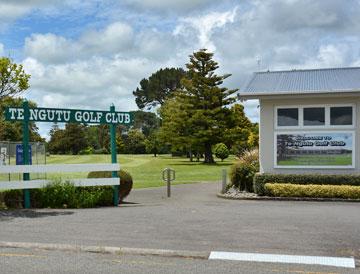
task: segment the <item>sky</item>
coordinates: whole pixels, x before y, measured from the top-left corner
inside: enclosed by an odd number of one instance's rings
[[[205,47],[214,54],[214,58],[219,64],[218,74],[229,73],[233,75],[223,83],[228,88],[243,88],[254,71],[303,69],[354,66],[360,66],[360,0],[221,0],[86,0],[0,0],[0,56],[6,56],[23,65],[26,72],[31,74],[30,87],[22,96],[35,101],[39,107],[74,108],[105,110],[113,103],[118,111],[128,111],[137,109],[132,91],[138,87],[140,80],[148,77],[160,68],[171,67],[184,67],[193,52]],[[247,116],[253,121],[258,121],[258,101],[244,102]],[[41,134],[46,137],[50,125],[39,125]]]

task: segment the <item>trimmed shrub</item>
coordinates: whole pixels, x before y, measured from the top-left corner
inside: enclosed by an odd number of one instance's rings
[[[280,184],[276,183],[274,184],[270,183],[266,183],[265,186],[266,192],[272,196],[283,197],[300,197],[323,198],[332,198],[355,199],[360,199],[360,186],[338,185],[319,185],[311,184],[307,185],[291,184]]]
[[[255,174],[254,179],[254,191],[259,195],[269,195],[265,188],[265,184],[268,183],[294,184],[306,185],[310,184],[319,185],[345,185],[360,186],[360,175],[339,175],[309,174]]]
[[[131,191],[133,184],[132,176],[127,172],[123,170],[118,171],[118,175],[120,178],[119,197],[119,202],[121,202],[128,196]],[[90,172],[87,177],[90,178],[111,178],[112,176],[111,171],[93,171],[95,172]]]
[[[254,191],[253,186],[253,181],[254,175],[259,171],[258,150],[245,151],[242,156],[238,160],[235,164],[233,164],[230,170],[230,177],[231,183],[229,187],[234,187],[239,188],[240,191],[245,191],[252,192]]]
[[[215,145],[213,152],[217,158],[220,158],[221,160],[222,161],[227,158],[229,157],[229,150],[225,144],[223,143],[219,143]]]
[[[52,182],[45,187],[40,189],[31,189],[30,192],[31,203],[32,207],[37,208],[80,208],[102,206],[112,205],[112,197],[113,193],[112,188],[107,186],[103,187],[76,187],[70,181],[63,182],[59,179]],[[10,190],[3,192],[5,206],[9,208],[23,208],[23,190]]]

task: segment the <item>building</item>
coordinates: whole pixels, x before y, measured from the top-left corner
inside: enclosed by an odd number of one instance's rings
[[[359,144],[360,138],[359,130],[360,126],[360,67],[352,67],[350,68],[339,68],[300,70],[259,72],[254,73],[247,85],[240,91],[239,96],[240,100],[258,99],[260,106],[260,136],[259,141],[260,173],[327,173],[338,174],[360,173],[360,148]]]

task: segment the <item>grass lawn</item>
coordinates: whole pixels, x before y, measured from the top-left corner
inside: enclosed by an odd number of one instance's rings
[[[280,160],[277,165],[294,166],[303,165],[324,166],[334,166],[351,165],[352,163],[352,155],[350,154],[341,154],[337,155],[298,155],[286,160]]]
[[[153,157],[152,155],[122,155],[118,155],[118,161],[120,164],[122,169],[129,172],[133,178],[135,188],[155,187],[165,185],[161,178],[161,173],[164,168],[168,167],[173,168],[176,172],[176,179],[172,184],[178,184],[191,183],[203,181],[221,181],[221,169],[229,169],[230,165],[234,162],[235,158],[231,157],[223,162],[219,159],[216,159],[217,163],[210,165],[203,164],[202,162],[190,162],[188,158],[172,157],[169,155],[161,155],[157,157]],[[110,162],[110,155],[52,155],[46,159],[48,164],[103,163]],[[47,174],[47,178],[55,178],[60,177],[65,178],[83,178],[87,176],[87,173],[58,173],[56,174]]]

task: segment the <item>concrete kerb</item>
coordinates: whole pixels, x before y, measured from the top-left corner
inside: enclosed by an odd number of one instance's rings
[[[267,196],[249,197],[235,197],[228,195],[220,193],[216,193],[217,197],[219,198],[231,200],[248,200],[257,201],[255,200],[262,201],[301,201],[322,202],[344,202],[359,203],[360,199],[350,199],[330,198],[320,198],[300,197],[271,197]]]
[[[140,255],[144,256],[149,255],[153,256],[170,257],[186,258],[199,259],[203,259],[207,260],[210,256],[210,252],[200,252],[196,251],[176,250],[158,249],[136,248],[122,247],[100,246],[88,246],[80,245],[62,244],[40,243],[18,242],[0,242],[0,248],[12,248],[35,249],[45,250],[66,251],[79,252],[98,253],[105,254],[128,255]]]

